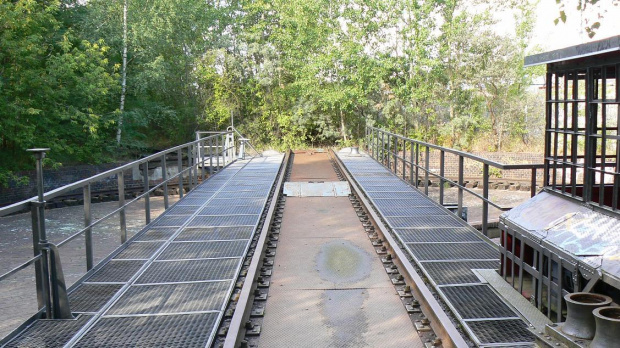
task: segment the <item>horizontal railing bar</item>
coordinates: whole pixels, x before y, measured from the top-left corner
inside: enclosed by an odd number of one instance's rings
[[[525,169],[544,168],[544,164],[517,164],[513,165],[500,163],[477,156],[469,153],[454,149],[444,147],[409,138],[390,132],[374,127],[368,127],[372,130],[375,130],[379,133],[384,133],[402,140],[404,140],[424,146],[433,149],[440,150],[480,162],[491,166],[500,169],[504,169],[508,170],[513,169]]]
[[[24,269],[33,264],[37,261],[41,259],[41,254],[38,254],[38,255],[30,259],[24,263],[16,267],[8,272],[1,275],[0,276],[0,281],[2,281],[8,278],[12,275]]]
[[[83,188],[85,186],[99,181],[102,179],[110,177],[122,171],[128,170],[152,160],[158,159],[162,156],[185,148],[189,145],[194,145],[210,138],[214,138],[221,134],[224,134],[228,132],[219,132],[219,133],[167,149],[137,160],[104,172],[62,187],[44,193],[44,200],[48,200],[59,196],[65,193]],[[38,197],[32,197],[32,198],[18,202],[0,209],[0,217],[8,215],[25,209],[29,207],[31,202],[36,201]]]

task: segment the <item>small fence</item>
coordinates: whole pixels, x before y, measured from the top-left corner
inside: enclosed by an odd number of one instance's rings
[[[126,210],[130,205],[143,200],[145,226],[151,222],[151,206],[150,197],[155,190],[162,191],[164,209],[168,209],[170,195],[168,185],[178,183],[179,200],[184,194],[184,187],[188,187],[190,191],[197,186],[199,182],[236,159],[236,146],[234,134],[240,134],[231,126],[226,132],[209,132],[208,136],[200,138],[203,133],[197,133],[197,140],[171,148],[93,176],[44,193],[42,160],[49,149],[35,149],[27,150],[36,156],[37,184],[38,196],[24,201],[0,208],[0,217],[24,211],[30,211],[32,226],[33,257],[13,268],[0,276],[0,282],[6,281],[19,272],[29,272],[34,267],[36,290],[39,313],[47,318],[66,318],[71,317],[64,277],[60,263],[60,249],[80,237],[84,236],[86,272],[95,266],[93,254],[93,228],[118,215],[118,227],[120,243],[124,244],[128,240]],[[45,209],[46,202],[54,198],[82,191],[83,205],[84,227],[58,243],[49,242],[46,230]],[[108,180],[116,176],[117,186],[118,208],[94,220],[91,211],[91,187],[103,180]],[[126,180],[126,173],[135,170],[141,171],[143,188],[142,193],[133,197],[126,197],[127,182],[135,184],[135,180]],[[149,180],[149,162],[159,162],[161,167],[161,179],[156,182]],[[169,176],[168,165],[176,158],[176,173]],[[238,141],[241,148],[248,144],[247,139],[240,137]]]
[[[536,195],[537,170],[543,168],[543,164],[503,164],[465,152],[436,145],[409,138],[374,127],[366,127],[366,145],[368,153],[379,162],[417,188],[424,186],[424,192],[428,197],[431,178],[439,180],[439,203],[444,205],[444,194],[446,185],[457,187],[457,216],[463,216],[463,194],[466,192],[482,200],[482,233],[488,236],[488,227],[489,205],[505,212],[513,207],[503,207],[489,199],[489,180],[493,174],[492,169],[503,171],[518,170],[531,170],[531,196]],[[482,195],[465,186],[465,160],[471,160],[478,163],[482,166]],[[445,169],[445,163],[446,153],[458,157],[458,179],[454,180],[446,176]],[[431,150],[439,153],[439,173],[430,169]]]

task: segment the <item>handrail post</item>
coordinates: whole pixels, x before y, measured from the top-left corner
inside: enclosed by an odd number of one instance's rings
[[[402,140],[403,153],[402,156],[402,179],[405,180],[406,176],[406,142],[404,138]]]
[[[49,291],[49,274],[48,251],[44,246],[47,242],[45,226],[45,206],[44,193],[43,170],[42,162],[49,148],[36,148],[26,150],[34,154],[36,161],[37,186],[38,200],[32,203],[33,248],[35,256],[41,255],[41,260],[35,264],[35,270],[37,293],[37,297],[39,308],[45,306],[46,318],[52,318],[52,312],[51,295]]]
[[[86,228],[92,223],[91,202],[91,187],[88,183],[83,189],[84,211],[84,224]],[[92,228],[89,227],[86,230],[84,235],[85,239],[86,264],[87,272],[93,268],[93,249],[92,232]]]
[[[145,214],[145,218],[146,224],[149,224],[151,220],[150,211],[150,195],[149,191],[150,189],[148,173],[148,161],[146,161],[143,165],[143,183],[145,206],[144,204]]]
[[[430,161],[430,149],[427,145],[425,148],[425,181],[424,185],[425,189],[425,195],[428,196],[429,190],[428,185],[429,187],[429,181]]]
[[[418,188],[419,186],[419,143],[416,142],[415,157],[415,187]]]
[[[177,152],[177,164],[179,179],[178,177],[179,184],[178,182],[179,188],[179,199],[182,199],[184,194],[184,181],[182,171],[183,171],[182,160],[182,149],[178,149]]]
[[[391,142],[390,135],[388,132],[387,137],[387,147],[388,145],[387,152],[387,167],[391,172],[391,156],[392,158],[391,149]]]
[[[393,170],[395,175],[398,176],[397,169],[398,169],[397,164],[398,166],[398,137],[395,136],[394,139],[394,143],[393,160],[394,170]]]
[[[409,174],[409,178],[410,184],[413,184],[414,177],[413,176],[414,164],[413,166],[414,160],[414,146],[413,141],[409,140],[410,150],[409,169],[410,169]]]
[[[204,140],[200,140],[198,144],[199,162],[201,169],[201,180],[204,181],[205,179],[206,172],[204,166],[205,163],[204,158]]]
[[[213,174],[213,139],[211,136],[209,139],[209,175],[212,176]]]
[[[164,208],[166,211],[169,207],[168,186],[167,171],[166,154],[163,154],[162,157],[161,162],[162,174],[163,190],[164,204]]]
[[[221,154],[219,146],[219,140],[220,136],[218,135],[215,136],[216,143],[215,148],[216,146],[216,151],[217,155],[216,162],[217,167],[216,168],[216,172],[219,172],[220,162],[220,154]]]
[[[188,160],[188,191],[192,191],[193,187],[194,174],[193,173],[194,170],[193,165],[193,152],[191,148],[191,144],[189,145],[188,145],[186,149]]]
[[[531,192],[531,197],[534,197],[536,194],[537,175],[537,170],[534,166],[534,168],[532,168],[531,177],[531,187],[530,194]]]
[[[484,201],[483,199],[482,214],[482,233],[486,236],[488,236],[488,216],[489,206],[488,202],[489,194],[489,165],[485,163],[483,166],[483,195]]]
[[[445,170],[444,166],[445,162],[445,151],[441,149],[440,154],[440,174],[439,172],[440,177],[439,198],[439,202],[443,207],[444,201],[444,178]]]
[[[125,172],[121,171],[117,173],[117,181],[119,200],[119,208],[122,208],[119,213],[120,223],[120,234],[121,244],[126,242],[127,238],[126,218],[126,214],[124,206],[125,204],[125,188],[124,173]]]
[[[461,218],[463,215],[463,196],[464,190],[463,192],[464,180],[464,158],[463,156],[459,156],[458,173],[458,183],[459,185],[458,190],[458,194],[457,203],[458,201],[457,215]]]

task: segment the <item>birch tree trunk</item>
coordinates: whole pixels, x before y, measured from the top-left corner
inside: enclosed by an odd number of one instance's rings
[[[120,145],[121,141],[122,128],[123,122],[123,116],[125,104],[126,92],[127,61],[127,4],[127,0],[124,0],[123,5],[123,48],[122,57],[121,80],[121,93],[119,110],[117,136],[116,135],[117,144]]]

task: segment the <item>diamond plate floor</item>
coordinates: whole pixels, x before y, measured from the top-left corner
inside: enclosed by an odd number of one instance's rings
[[[471,269],[496,269],[499,265],[499,251],[484,240],[475,229],[393,174],[386,168],[367,155],[351,156],[345,153],[337,153],[339,158],[394,233],[397,239],[405,245],[408,252],[461,322],[472,339],[479,345],[491,344],[495,346],[510,347],[524,343],[531,343],[535,340],[527,330],[527,325],[519,316],[516,311],[474,273]]]
[[[109,261],[97,266],[84,282],[71,289],[69,296],[73,312],[89,313],[69,321],[36,321],[6,345],[9,347],[29,347],[33,346],[60,347],[66,345],[78,347],[208,347],[212,342],[240,270],[242,260],[246,253],[282,163],[284,156],[256,158],[233,163],[196,188],[141,231],[128,243],[120,247]]]

